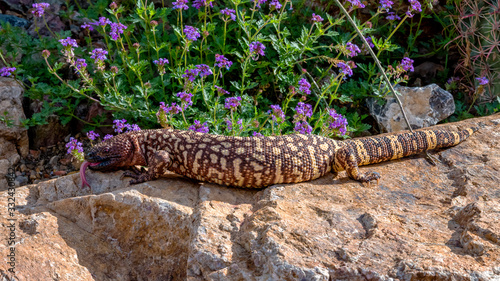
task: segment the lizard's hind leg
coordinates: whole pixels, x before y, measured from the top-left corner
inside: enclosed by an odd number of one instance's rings
[[[372,172],[360,173],[358,166],[359,160],[354,151],[348,147],[345,147],[337,152],[336,156],[336,160],[339,164],[347,173],[350,178],[364,183],[366,182],[370,182],[373,180],[377,180],[377,184],[380,178],[380,174],[376,172]]]

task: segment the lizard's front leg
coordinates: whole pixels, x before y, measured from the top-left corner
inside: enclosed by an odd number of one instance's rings
[[[350,178],[364,183],[366,182],[370,182],[373,180],[377,180],[377,183],[380,178],[380,174],[376,172],[371,172],[361,173],[358,167],[358,163],[355,152],[348,147],[344,148],[339,150],[336,155],[335,159],[344,169],[347,173]]]
[[[130,184],[135,184],[144,182],[156,179],[163,175],[169,169],[172,164],[172,160],[168,152],[161,150],[154,153],[150,154],[147,160],[148,170],[141,169],[140,171],[137,169],[133,169],[133,171],[125,171],[123,175],[124,176],[130,177],[134,178],[130,181]]]

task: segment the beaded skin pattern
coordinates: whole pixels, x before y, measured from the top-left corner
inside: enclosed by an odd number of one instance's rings
[[[190,131],[183,131],[171,129],[146,130],[118,135],[91,148],[86,155],[86,160],[92,163],[91,170],[105,170],[128,169],[123,175],[132,177],[131,184],[139,183],[160,178],[167,170],[194,179],[230,186],[252,188],[259,188],[280,183],[294,183],[312,180],[327,174],[345,170],[350,178],[362,182],[367,182],[380,179],[380,174],[373,172],[360,173],[358,166],[372,164],[416,154],[430,149],[454,146],[465,140],[477,129],[470,128],[459,132],[440,130],[417,131],[413,133],[399,133],[394,135],[339,141],[319,136],[298,134],[292,135],[265,137],[235,137],[206,134]],[[135,166],[148,166],[148,169],[139,169]]]

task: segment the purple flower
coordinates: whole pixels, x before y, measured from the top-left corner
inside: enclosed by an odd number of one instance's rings
[[[108,134],[104,136],[103,140],[105,140],[109,139],[113,137],[113,135]]]
[[[330,117],[328,129],[332,131],[338,131],[340,134],[345,135],[347,130],[347,127],[348,123],[346,118],[340,114],[335,111],[335,109],[330,109],[329,111],[329,115]]]
[[[260,42],[256,41],[249,43],[249,50],[252,56],[253,60],[257,60],[259,58],[259,54],[261,56],[263,56],[265,55],[264,51],[266,47]]]
[[[226,8],[220,11],[221,14],[227,16],[224,19],[226,22],[229,18],[234,21],[236,20],[235,10],[233,9]]]
[[[411,13],[415,11],[417,12],[421,12],[422,11],[420,2],[417,0],[409,0],[410,4],[410,7],[409,7],[407,12],[405,13],[409,16],[408,17],[412,18],[414,15]]]
[[[188,0],[178,0],[178,1],[171,3],[173,4],[173,8],[176,9],[182,10],[180,9],[188,10],[189,8],[187,4],[188,2]]]
[[[489,83],[489,80],[485,77],[479,77],[474,79],[478,80],[480,86],[485,85]]]
[[[106,55],[109,53],[107,51],[102,49],[103,48],[96,48],[89,54],[91,54],[91,58],[97,61],[97,60],[101,60],[102,61],[107,59]]]
[[[365,38],[368,43],[368,45],[372,48],[376,46],[373,44],[373,39],[370,37],[365,37]]]
[[[0,68],[0,76],[5,77],[11,76],[12,74],[16,69],[15,67],[4,67]]]
[[[192,125],[187,129],[193,131],[203,133],[208,133],[209,131],[209,129],[206,121],[202,125],[200,121],[196,120],[194,120],[194,125]]]
[[[388,11],[392,8],[393,2],[390,0],[380,0],[380,6],[377,8],[382,11],[385,10],[386,12],[390,12]]]
[[[201,9],[199,8],[204,7],[208,5],[209,7],[213,7],[213,1],[211,0],[194,0],[193,3],[192,7],[196,8],[197,9]]]
[[[260,8],[262,4],[264,4],[268,1],[266,0],[255,0],[253,1],[258,9],[259,8]]]
[[[230,131],[233,129],[232,122],[230,119],[226,119],[225,122],[226,122],[227,130]],[[239,127],[240,130],[243,129],[243,125],[242,124],[243,120],[241,119],[239,119],[236,124],[240,126]]]
[[[200,33],[199,33],[197,28],[190,26],[186,25],[185,30],[184,28],[184,32],[185,34],[187,39],[191,41],[195,41],[200,37],[201,37]]]
[[[310,95],[311,93],[311,89],[310,91],[311,84],[307,82],[307,79],[303,78],[298,82],[299,87],[299,91],[303,92],[305,94]]]
[[[86,134],[89,139],[93,141],[97,139],[97,137],[98,139],[100,135],[94,132],[94,131],[90,131],[86,133]]]
[[[220,68],[226,68],[228,71],[229,69],[233,63],[233,62],[230,61],[222,55],[216,54],[215,57],[215,62],[216,60],[215,66],[219,67]]]
[[[252,135],[254,137],[262,137],[263,135],[261,133],[254,131]]]
[[[64,47],[69,48],[74,47],[78,47],[76,40],[75,40],[70,37],[65,38],[67,39],[60,39],[59,41]]]
[[[47,9],[50,5],[47,3],[36,3],[31,6],[35,9],[30,12],[34,15],[34,16],[39,18],[43,16],[44,14],[45,9]]]
[[[299,102],[295,109],[296,113],[294,116],[294,123],[300,121],[307,121],[307,118],[312,116],[312,105],[301,102]]]
[[[387,17],[385,18],[392,21],[393,20],[399,20],[401,19],[398,15],[393,12],[389,12]]]
[[[210,69],[208,65],[204,64],[199,64],[201,65],[196,65],[197,70],[198,68],[198,72],[201,78],[202,77],[208,76],[213,74],[212,70]]]
[[[314,12],[312,15],[312,21],[315,22],[322,22],[324,20],[320,15],[316,15]]]
[[[348,55],[350,57],[354,57],[360,53],[360,50],[358,46],[350,42],[349,41],[346,45],[346,50],[350,52]]]
[[[193,82],[198,74],[199,74],[199,70],[196,68],[192,69],[189,69],[185,70],[185,74],[181,76],[184,78],[186,78],[190,81]]]
[[[67,153],[69,154],[73,154],[73,152],[83,153],[83,149],[82,144],[81,142],[78,142],[78,140],[72,137],[71,137],[69,142],[66,144],[66,148],[68,148]]]
[[[112,39],[113,40],[115,41],[119,39],[120,38],[120,34],[123,34],[123,31],[128,27],[120,23],[112,23],[110,24],[111,28],[110,35]]]
[[[75,72],[78,73],[84,73],[86,66],[87,68],[87,64],[85,60],[86,59],[77,59],[75,63]]]
[[[108,24],[109,24],[113,23],[108,19],[105,17],[99,17],[99,20],[95,22],[94,22],[90,24],[97,25],[103,27],[104,27]]]
[[[159,60],[155,60],[153,61],[158,67],[158,68],[160,75],[164,75],[166,72],[165,68],[165,64],[167,64],[169,63],[168,59],[163,58],[159,58]]]
[[[127,132],[134,131],[139,131],[142,129],[136,124],[126,124],[125,127],[127,128]]]
[[[128,121],[126,119],[122,119],[122,120],[117,119],[112,122],[114,123],[113,127],[116,133],[122,133],[127,126],[125,123]]]
[[[349,76],[349,77],[353,75],[353,72],[351,68],[348,64],[343,62],[339,62],[338,64],[337,62],[337,66],[341,69],[341,73],[344,75]]]
[[[404,57],[400,64],[403,70],[413,72],[414,70],[413,64],[414,62],[413,60],[407,57]]]
[[[357,7],[358,8],[364,8],[365,6],[364,4],[359,1],[361,0],[346,0],[351,3],[352,7],[351,5],[351,8]]]
[[[193,95],[190,93],[183,92],[179,92],[178,94],[177,92],[177,98],[178,96],[181,100],[181,104],[182,110],[185,110],[188,106],[192,105],[192,101],[191,99]]]
[[[279,123],[283,123],[285,120],[285,115],[283,111],[279,105],[271,105],[271,110],[270,110],[266,113],[270,114],[273,121]]]
[[[270,4],[269,5],[270,8],[273,9],[278,10],[282,8],[282,4],[278,1],[280,0],[271,0]]]
[[[82,29],[86,29],[86,30],[90,31],[94,30],[92,26],[90,25],[92,24],[86,23],[85,23],[82,25],[81,26]]]
[[[174,115],[177,114],[182,111],[182,108],[178,105],[175,102],[170,105],[172,106],[167,107],[164,102],[160,102],[160,110],[163,110],[166,114],[170,114]]]
[[[231,111],[236,110],[239,105],[240,107],[240,103],[242,99],[241,97],[227,97],[225,101],[225,107],[226,109],[230,109]]]
[[[223,88],[216,85],[214,86],[219,94],[219,95],[230,94],[229,92],[223,89]]]
[[[312,127],[309,125],[307,121],[299,121],[295,123],[294,131],[295,131],[301,134],[311,134],[312,130]]]

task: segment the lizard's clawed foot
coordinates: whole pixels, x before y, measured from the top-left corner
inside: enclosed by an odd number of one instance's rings
[[[377,186],[379,184],[379,180],[381,177],[379,173],[375,172],[367,172],[361,176],[359,180],[364,183],[368,183],[368,185],[374,180],[378,181],[377,182]]]

